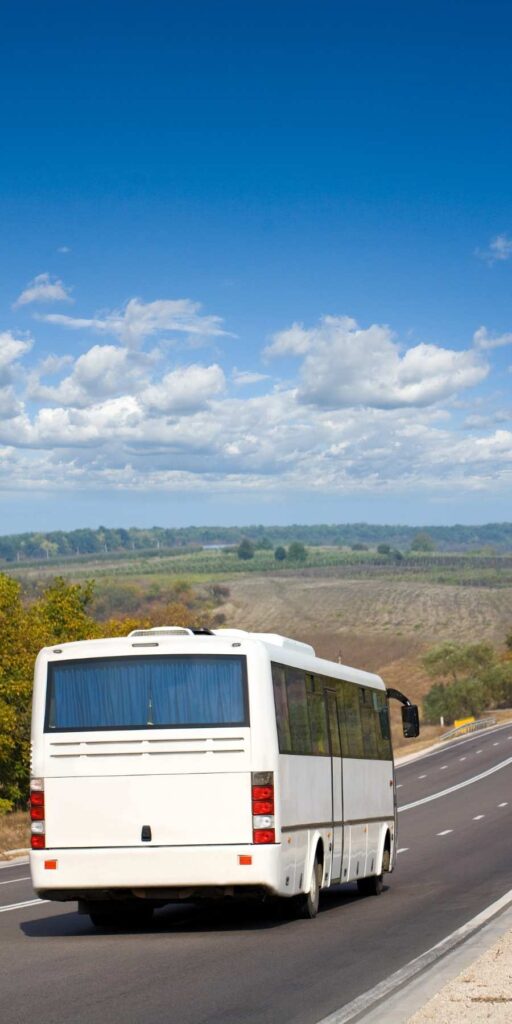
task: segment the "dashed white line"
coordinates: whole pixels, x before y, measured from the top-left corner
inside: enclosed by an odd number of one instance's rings
[[[440,770],[446,770],[448,766],[446,765],[444,765],[440,767]]]
[[[420,780],[425,778],[428,776],[425,774],[418,776],[418,780],[419,778]]]
[[[482,819],[486,816],[484,814],[480,814],[480,815],[475,816],[474,815],[473,820],[477,821]]]
[[[501,808],[508,806],[508,802],[503,802],[499,804],[498,807]]]
[[[512,756],[477,775],[471,778],[438,792],[422,798],[397,808],[400,813],[450,794],[477,782],[507,767],[512,764]]]
[[[464,757],[459,758],[459,761],[464,761],[466,760],[466,756],[462,756]]]
[[[478,754],[482,753],[482,749],[480,749],[475,752]]]
[[[22,877],[13,879],[1,882],[0,881],[0,885],[11,884],[12,884],[26,880],[30,880],[30,876],[24,876]]]
[[[495,742],[494,741],[493,746],[495,746],[499,745],[499,742]]]
[[[396,789],[401,788],[402,788],[402,784],[396,784]]]
[[[17,909],[20,909],[37,905],[44,903],[51,902],[48,900],[41,900],[37,898],[33,899],[0,907],[0,913],[9,911]]]
[[[397,850],[397,854],[403,853],[404,852],[408,852],[409,848],[401,848]]]
[[[449,834],[453,832],[453,829],[448,829],[437,833],[437,836],[444,836]]]

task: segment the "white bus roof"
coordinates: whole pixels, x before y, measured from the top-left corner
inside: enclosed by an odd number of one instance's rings
[[[241,646],[245,642],[258,642],[266,647],[270,657],[285,659],[309,671],[385,690],[383,680],[376,674],[317,657],[311,645],[278,634],[253,632],[236,629],[194,630],[184,627],[165,626],[146,629],[138,629],[123,637],[78,641],[54,645],[44,649],[44,655],[64,654],[72,658],[121,655],[126,649],[157,647],[168,650],[172,646],[186,647],[190,638],[196,645],[204,642],[205,646],[218,641],[225,643],[231,641]]]

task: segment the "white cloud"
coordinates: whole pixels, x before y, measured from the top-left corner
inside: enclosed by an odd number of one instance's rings
[[[97,333],[114,336],[129,348],[139,348],[146,338],[158,334],[179,333],[200,338],[223,336],[228,333],[222,329],[222,318],[212,315],[200,315],[200,304],[187,299],[171,300],[157,300],[146,304],[136,297],[126,303],[124,307],[90,318],[71,317],[61,314],[49,314],[38,316],[41,320],[73,330],[91,330]]]
[[[243,386],[261,382],[269,379],[267,374],[263,374],[258,372],[244,371],[240,371],[235,367],[232,371],[232,380],[236,386]]]
[[[490,241],[488,248],[484,250],[476,250],[476,255],[492,266],[496,262],[507,261],[512,255],[512,239],[503,233],[498,235]]]
[[[494,337],[489,335],[486,326],[482,326],[476,330],[473,336],[473,342],[476,348],[482,350],[488,350],[512,344],[512,332],[505,333]]]
[[[73,301],[68,290],[61,280],[57,278],[53,278],[46,272],[35,277],[27,286],[18,297],[13,305],[13,310],[25,305],[33,303],[66,301],[67,302]]]
[[[112,345],[95,345],[77,359],[71,374],[54,386],[48,386],[41,383],[38,375],[33,378],[30,384],[29,395],[33,400],[57,402],[65,406],[84,407],[96,403],[104,398],[129,392],[136,393],[147,384],[147,375],[156,358],[154,354],[143,355]],[[52,373],[68,363],[68,356],[59,360],[49,357],[42,366],[43,372]]]
[[[448,398],[461,389],[474,386],[485,378],[489,368],[476,351],[456,351],[422,343],[402,353],[389,327],[375,324],[362,330],[353,319],[345,317],[324,317],[315,328],[306,329],[296,324],[291,329],[274,336],[273,345],[266,351],[273,356],[288,353],[305,354],[300,373],[299,397],[301,401],[327,407],[365,406],[385,409],[404,406],[427,406]]]
[[[173,413],[190,413],[206,405],[212,398],[225,390],[226,383],[224,374],[220,366],[214,364],[207,367],[196,365],[191,365],[179,368],[168,373],[164,376],[161,382],[152,385],[142,392],[140,397],[143,405],[152,412]]]
[[[13,370],[16,364],[23,356],[29,352],[33,345],[33,341],[29,336],[17,337],[10,331],[0,332],[0,386],[10,382],[13,377]]]
[[[71,248],[65,245],[57,247],[57,252],[61,254],[66,254],[70,252],[71,252]]]

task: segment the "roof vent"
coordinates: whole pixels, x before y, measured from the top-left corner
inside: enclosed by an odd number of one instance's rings
[[[138,637],[146,637],[184,635],[194,635],[193,630],[185,627],[173,626],[165,626],[161,627],[155,627],[148,629],[140,629],[131,631],[128,635],[129,638]]]

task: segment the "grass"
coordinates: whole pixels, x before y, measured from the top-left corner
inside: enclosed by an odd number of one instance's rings
[[[30,844],[30,825],[28,812],[22,811],[17,811],[0,817],[0,860],[9,860],[14,855],[9,851],[20,850],[27,850]]]

